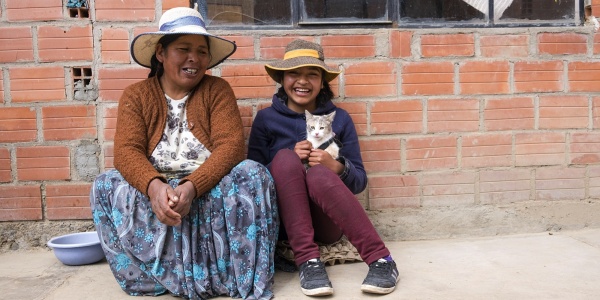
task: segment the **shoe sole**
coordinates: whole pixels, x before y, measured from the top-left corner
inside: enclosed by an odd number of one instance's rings
[[[302,291],[305,295],[310,296],[325,296],[332,295],[333,293],[333,288],[329,287],[324,287],[320,288],[312,289],[307,289],[301,288]]]
[[[361,291],[366,293],[377,294],[388,294],[394,291],[398,282],[399,282],[400,278],[401,277],[397,277],[396,279],[396,283],[397,284],[392,287],[388,288],[384,288],[371,285],[361,285]]]

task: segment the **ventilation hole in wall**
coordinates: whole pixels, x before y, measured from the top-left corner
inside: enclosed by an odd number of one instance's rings
[[[92,69],[89,67],[72,67],[71,70],[72,78],[73,96],[75,100],[95,100],[97,97],[97,91],[95,87],[92,83],[93,74],[92,73]]]
[[[69,10],[69,14],[71,18],[89,18],[89,12],[87,2],[87,0],[68,0],[66,5]]]

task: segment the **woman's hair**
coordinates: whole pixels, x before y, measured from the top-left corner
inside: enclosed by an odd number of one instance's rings
[[[328,82],[324,80],[323,81],[323,87],[320,91],[316,98],[316,107],[320,107],[326,105],[324,104],[334,98],[334,94]],[[287,104],[288,98],[288,96],[285,91],[283,86],[281,86],[278,90],[276,94],[277,97],[281,99]],[[282,73],[280,78],[284,78]]]
[[[150,72],[148,78],[155,76],[160,77],[162,76],[164,71],[162,63],[158,61],[155,53],[151,59],[151,65]],[[168,34],[159,39],[158,43],[162,45],[163,49],[165,49],[173,42],[185,34]],[[203,36],[206,41],[209,53],[210,53],[210,45],[208,36]]]

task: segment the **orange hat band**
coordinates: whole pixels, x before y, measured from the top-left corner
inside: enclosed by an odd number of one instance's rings
[[[294,50],[286,52],[284,56],[284,60],[290,59],[298,57],[313,57],[319,59],[319,55],[318,51],[310,49],[297,49],[299,50]]]

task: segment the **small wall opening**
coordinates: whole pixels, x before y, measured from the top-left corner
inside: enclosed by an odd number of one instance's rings
[[[96,87],[93,85],[92,80],[93,76],[91,67],[73,67],[71,70],[72,83],[73,91],[73,96],[75,100],[83,100],[87,101],[96,100],[98,93]]]
[[[68,0],[66,6],[68,8],[69,12],[69,16],[72,18],[89,18],[89,12],[87,0]]]

